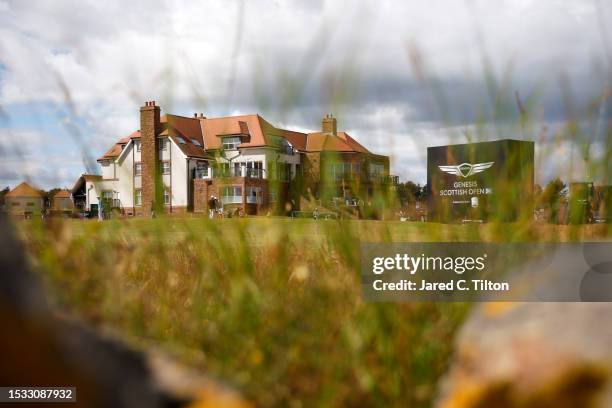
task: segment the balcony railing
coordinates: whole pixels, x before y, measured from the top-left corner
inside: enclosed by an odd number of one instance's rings
[[[399,176],[393,175],[371,174],[370,173],[369,177],[372,182],[384,184],[397,185],[399,182]]]
[[[246,198],[246,202],[250,204],[261,204],[261,197],[253,196],[247,196]]]
[[[221,196],[221,200],[222,204],[241,204],[242,202],[242,196]]]
[[[255,178],[260,179],[264,178],[264,170],[262,169],[250,168],[246,168],[245,171],[246,172],[245,177],[250,178]]]
[[[210,173],[209,169],[201,169],[195,171],[195,178],[197,179],[201,179],[210,178]]]
[[[240,167],[242,168],[237,168],[221,169],[214,171],[214,178],[225,177],[245,177],[250,178],[261,179],[265,178],[263,173],[265,173],[263,169],[246,168]]]

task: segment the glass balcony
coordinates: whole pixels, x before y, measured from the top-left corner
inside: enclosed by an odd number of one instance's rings
[[[242,196],[221,196],[221,200],[222,204],[241,204],[242,202]]]
[[[263,169],[251,168],[242,167],[242,166],[238,168],[235,167],[223,169],[217,169],[214,173],[214,177],[218,178],[237,177],[242,177],[260,179],[265,179],[265,172]]]
[[[247,196],[246,198],[246,202],[250,204],[261,204],[261,197],[253,196]]]

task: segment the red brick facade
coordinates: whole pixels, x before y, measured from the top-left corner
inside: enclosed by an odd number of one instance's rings
[[[143,215],[150,215],[153,208],[159,211],[163,202],[161,186],[161,179],[159,169],[159,148],[157,135],[159,134],[161,128],[160,119],[160,108],[153,102],[146,102],[145,106],[140,108],[141,152],[142,208]]]
[[[242,193],[242,202],[223,205],[225,212],[233,212],[238,208],[246,215],[252,215],[265,213],[269,212],[274,213],[278,211],[282,212],[288,197],[288,183],[281,183],[275,186],[277,190],[276,195],[276,201],[272,203],[269,201],[270,195],[270,189],[268,180],[262,179],[242,177],[228,177],[230,178],[208,179],[197,179],[193,180],[194,204],[193,212],[198,213],[203,213],[208,211],[211,197],[215,197],[221,202],[221,191],[223,187],[230,186],[240,186]],[[247,187],[260,187],[260,203],[247,203]]]

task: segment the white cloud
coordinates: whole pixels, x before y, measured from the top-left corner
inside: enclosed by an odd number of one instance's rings
[[[117,138],[133,131],[138,125],[138,108],[144,100],[156,99],[166,110],[187,115],[200,110],[210,116],[241,112],[260,112],[273,123],[288,123],[300,129],[317,129],[321,115],[332,110],[341,120],[341,125],[368,147],[394,156],[394,168],[408,178],[423,173],[422,158],[424,146],[448,139],[446,131],[459,123],[471,124],[490,121],[493,115],[483,72],[483,51],[498,83],[509,96],[511,111],[515,88],[524,97],[537,94],[539,85],[546,85],[539,102],[546,115],[562,112],[559,95],[545,92],[557,88],[559,75],[567,74],[576,95],[584,94],[583,101],[601,89],[608,70],[599,75],[594,68],[603,64],[605,52],[596,14],[601,12],[603,21],[612,21],[612,7],[603,4],[600,10],[591,2],[551,0],[477,1],[432,0],[427,2],[363,1],[359,2],[267,0],[245,1],[242,16],[238,3],[221,0],[160,2],[140,0],[127,2],[61,1],[0,1],[0,105],[5,110],[19,104],[57,103],[60,117],[70,116],[94,129],[79,135],[96,158]],[[409,52],[412,43],[417,45],[430,83],[419,79]],[[74,113],[66,113],[62,107],[68,97],[73,102]],[[436,84],[446,96],[436,95]]]

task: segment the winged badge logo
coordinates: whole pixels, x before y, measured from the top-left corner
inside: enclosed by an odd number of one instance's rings
[[[493,166],[494,162],[486,162],[484,163],[471,164],[469,163],[463,163],[459,165],[453,166],[438,166],[443,172],[465,178],[483,171]]]

